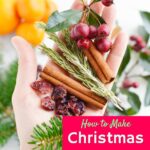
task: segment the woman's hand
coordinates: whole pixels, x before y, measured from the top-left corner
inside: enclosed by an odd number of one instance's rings
[[[25,40],[20,37],[12,37],[12,42],[18,53],[19,59],[19,65],[16,85],[12,100],[13,100],[13,105],[15,116],[17,128],[17,130],[20,142],[20,149],[23,150],[29,150],[31,149],[31,145],[26,144],[30,141],[30,136],[32,132],[34,126],[43,122],[45,122],[49,120],[54,114],[53,112],[48,112],[40,108],[40,100],[39,98],[31,88],[30,86],[32,82],[36,81],[37,65],[35,53],[31,46]],[[128,39],[126,35],[122,32],[120,32],[116,38],[114,42],[113,47],[107,59],[107,61],[109,65],[114,72],[116,75],[125,52],[127,44]],[[110,7],[104,7],[100,2],[95,4],[91,7],[98,13],[101,14],[111,29],[112,30],[116,16],[116,10],[114,4]],[[104,114],[105,108],[102,110],[95,110],[88,108],[88,109],[84,115],[93,116],[99,116]],[[82,9],[82,5],[80,0],[76,0],[73,6],[73,8],[78,9]]]

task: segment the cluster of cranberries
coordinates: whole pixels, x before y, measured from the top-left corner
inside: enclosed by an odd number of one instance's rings
[[[80,24],[76,24],[71,30],[71,38],[76,41],[77,41],[77,44],[79,48],[89,49],[92,42],[93,42],[98,50],[102,53],[108,52],[110,49],[112,45],[112,42],[108,39],[109,33],[110,35],[110,30],[107,24],[103,24],[98,27],[98,28],[92,25],[90,25],[90,26],[84,23],[78,23]]]
[[[130,38],[130,39],[133,43],[133,45],[131,45],[133,49],[137,52],[141,52],[147,54],[145,55],[150,55],[150,50],[147,46],[146,43],[142,37],[138,35],[132,35]]]
[[[137,52],[138,52],[142,50],[146,47],[146,43],[145,42],[141,36],[137,36],[133,35],[130,37],[130,40],[134,42],[133,46],[131,47]]]
[[[41,97],[41,107],[46,110],[53,111],[51,110],[55,110],[56,115],[70,116],[71,115],[78,116],[82,115],[85,111],[85,106],[84,102],[83,102],[76,97],[69,94],[65,88],[61,86],[54,86],[49,83],[49,82],[42,80],[38,81],[35,81],[35,82],[31,84],[32,89],[34,89]]]
[[[123,88],[127,89],[132,87],[133,88],[138,88],[139,87],[139,83],[137,82],[132,82],[131,80],[128,79],[124,80],[123,85],[122,84]]]

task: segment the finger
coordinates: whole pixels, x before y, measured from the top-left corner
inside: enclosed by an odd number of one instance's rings
[[[97,13],[97,14],[102,15],[103,10],[104,8],[104,4],[103,6],[101,2],[96,2],[98,3],[94,3],[91,7],[91,9]]]
[[[21,88],[24,90],[29,88],[29,85],[36,80],[37,66],[36,58],[35,53],[36,52],[32,49],[31,45],[22,38],[18,36],[16,36],[12,38],[12,43],[16,50],[18,54],[19,60],[18,72],[17,76],[17,80],[16,87]]]
[[[112,30],[115,22],[117,13],[116,14],[116,9],[115,5],[111,5],[110,7],[105,7],[103,11],[102,16],[108,25],[109,25],[110,29],[111,30]]]
[[[120,32],[115,41],[112,47],[112,49],[108,56],[107,61],[108,64],[112,70],[115,74],[116,75],[117,73],[123,58],[128,42],[128,37],[124,32]]]
[[[81,0],[75,0],[71,8],[73,9],[82,10],[83,8],[83,4]]]

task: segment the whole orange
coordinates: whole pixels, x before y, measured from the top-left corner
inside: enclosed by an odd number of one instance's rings
[[[49,17],[52,13],[58,9],[58,7],[56,3],[52,0],[45,0],[46,2],[46,11],[43,19],[42,20],[42,21],[47,22]]]
[[[46,5],[45,0],[17,0],[17,10],[20,17],[26,21],[30,22],[42,20],[41,19],[44,17],[46,9]]]
[[[16,34],[24,38],[25,39],[34,46],[35,46],[41,43],[44,37],[44,32],[43,30],[36,27],[35,23],[24,23],[20,24],[16,30]]]
[[[0,35],[1,35],[7,34],[13,32],[17,25],[19,21],[19,17],[18,19],[15,9],[16,5],[16,0],[9,0],[9,2],[7,1],[6,3],[6,0],[0,0]]]

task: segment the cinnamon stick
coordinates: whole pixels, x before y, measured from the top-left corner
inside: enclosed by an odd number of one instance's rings
[[[115,77],[114,74],[111,69],[107,63],[104,59],[101,53],[96,49],[94,45],[91,45],[90,49],[89,50],[92,56],[96,62],[99,68],[100,72],[102,72],[101,78],[100,78],[101,80],[102,76],[104,76],[108,84],[109,83],[113,81]],[[90,58],[89,57],[89,61],[91,64],[92,65],[91,61],[92,62]],[[103,80],[101,81],[105,83]]]
[[[97,64],[97,63],[91,54],[90,51],[86,50],[88,49],[83,49],[83,53],[85,54],[85,57],[86,55],[91,65],[95,71],[98,77],[104,84],[108,83],[108,82],[104,75],[102,71]]]
[[[40,77],[48,81],[57,86],[58,85],[60,85],[67,89],[67,91],[77,97],[90,104],[98,108],[102,109],[104,106],[104,105],[96,101],[80,92],[79,92],[76,90],[72,88],[60,81],[54,78],[49,75],[48,75],[43,72],[40,74]]]
[[[61,72],[56,70],[56,69],[52,67],[46,66],[43,71],[45,73],[60,81],[65,84],[74,89],[86,95],[87,96],[88,96],[97,101],[100,102],[100,103],[105,105],[107,101],[103,98],[98,96],[90,90],[75,80],[65,74]]]

